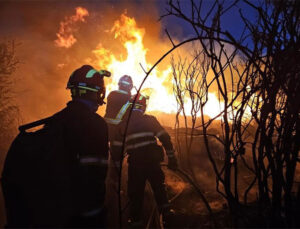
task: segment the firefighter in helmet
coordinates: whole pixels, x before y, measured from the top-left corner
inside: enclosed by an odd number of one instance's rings
[[[105,210],[103,205],[105,196],[105,182],[107,171],[108,147],[108,128],[104,119],[96,113],[99,106],[103,105],[105,96],[104,76],[110,76],[110,72],[103,70],[97,71],[92,66],[84,65],[72,73],[67,84],[67,88],[71,93],[72,100],[68,103],[66,108],[55,115],[57,119],[62,119],[65,127],[65,137],[67,154],[70,158],[71,189],[70,198],[70,212],[66,213],[70,215],[70,219],[66,226],[75,227],[105,227]]]
[[[96,227],[101,228],[105,227],[104,201],[105,195],[105,182],[107,171],[108,147],[108,128],[104,119],[95,112],[104,103],[105,93],[104,76],[110,76],[110,72],[104,70],[98,71],[88,65],[84,65],[72,73],[66,86],[71,92],[72,99],[64,109],[49,117],[20,127],[20,133],[16,139],[19,143],[13,143],[11,150],[8,152],[3,173],[3,187],[7,209],[7,228],[79,228]],[[27,134],[26,130],[39,125],[44,125],[42,129]],[[22,164],[23,158],[26,162],[23,169]],[[20,152],[27,155],[20,157]],[[24,151],[18,147],[25,146]]]
[[[133,82],[131,76],[127,75],[123,75],[119,80],[118,85],[118,90],[111,91],[107,98],[106,112],[104,117],[108,125],[109,132],[110,150],[110,156],[114,155],[113,151],[115,147],[113,144],[114,141],[120,133],[118,131],[123,119],[126,119],[127,111],[130,106],[129,101],[131,97],[131,91],[133,87]],[[117,190],[120,162],[116,160],[109,160],[109,166],[107,183],[107,187],[106,204],[108,207],[107,212],[109,221],[108,222],[109,227],[118,227],[118,222],[113,218],[118,210],[117,208],[118,204],[118,194],[114,191]]]
[[[106,121],[108,125],[109,131],[110,150],[111,152],[114,148],[114,140],[118,137],[119,133],[120,125],[122,124],[122,120],[126,119],[125,117],[128,113],[128,109],[130,106],[131,91],[133,87],[133,83],[132,78],[128,75],[123,75],[119,80],[118,84],[119,88],[118,90],[111,91],[107,98],[107,103],[105,116],[104,116]],[[113,165],[118,167],[118,163],[113,163],[115,164]]]
[[[169,135],[154,116],[144,114],[146,107],[148,98],[138,93],[131,98],[131,103],[133,106],[132,115],[129,122],[126,138],[126,152],[128,155],[128,195],[130,203],[130,222],[132,226],[141,226],[142,224],[141,215],[143,203],[145,184],[147,180],[150,182],[156,201],[160,211],[164,217],[171,213],[170,205],[167,198],[164,182],[165,178],[164,174],[160,166],[160,162],[164,160],[164,147],[168,160],[168,168],[175,170],[177,169],[177,160],[175,156],[173,147]],[[114,150],[118,154],[113,157],[115,158],[121,158],[122,137],[115,141],[115,146],[119,145],[119,150]],[[162,147],[157,144],[157,139],[162,143]]]
[[[115,126],[119,124],[122,120],[125,114],[127,109],[129,106],[129,102],[131,95],[131,91],[133,87],[132,77],[125,75],[120,78],[120,79],[118,83],[119,89],[113,91],[108,95],[107,100],[107,104],[106,108],[105,119],[109,125],[110,126]],[[112,134],[110,134],[110,138],[113,138]]]

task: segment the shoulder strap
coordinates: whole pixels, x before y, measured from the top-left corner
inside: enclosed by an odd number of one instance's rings
[[[39,120],[23,125],[19,126],[19,128],[18,128],[20,132],[24,132],[28,129],[39,126],[40,125],[46,124],[53,119],[53,116],[52,116],[50,117],[49,117]]]

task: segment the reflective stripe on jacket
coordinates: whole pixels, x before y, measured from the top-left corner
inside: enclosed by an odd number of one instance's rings
[[[170,137],[154,116],[146,115],[139,111],[133,111],[132,116],[130,120],[127,132],[125,150],[129,156],[128,162],[136,161],[139,163],[157,162],[163,160],[163,151],[162,147],[157,144],[157,139],[161,142],[164,149],[166,150],[168,157],[174,155],[174,152]],[[114,151],[121,154],[122,144],[122,133],[118,138],[110,144],[114,149]],[[114,158],[120,158],[121,155],[115,155],[114,154]]]
[[[127,92],[122,90],[117,90],[113,91],[108,95],[107,100],[106,112],[104,117],[107,123],[114,125],[118,125],[123,119],[126,113],[126,112],[130,106],[129,102],[130,96],[131,95]]]

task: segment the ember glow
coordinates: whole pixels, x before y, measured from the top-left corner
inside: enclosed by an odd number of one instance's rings
[[[73,33],[78,30],[77,26],[77,22],[85,22],[85,17],[89,15],[87,9],[81,7],[77,7],[76,10],[76,14],[71,16],[72,17],[66,17],[65,20],[60,23],[60,27],[59,32],[55,35],[57,35],[57,39],[55,41],[55,46],[69,48],[78,40],[74,37]]]

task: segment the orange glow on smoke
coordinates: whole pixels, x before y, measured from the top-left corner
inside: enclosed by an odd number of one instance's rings
[[[77,7],[76,10],[76,14],[71,16],[72,17],[66,17],[65,20],[60,23],[60,27],[59,32],[55,35],[57,35],[57,39],[55,41],[55,46],[69,48],[78,40],[74,37],[73,33],[78,30],[77,29],[77,25],[76,27],[77,22],[85,22],[85,17],[89,15],[87,9],[81,7]]]
[[[122,55],[123,49],[116,56],[109,47],[106,47],[100,42],[92,53],[94,58],[87,58],[85,61],[95,67],[108,70],[112,72],[112,77],[106,81],[107,93],[118,88],[118,82],[121,76],[128,75],[132,77],[135,87],[138,89],[145,76],[145,71],[149,70],[153,64],[146,60],[147,53],[150,48],[145,47],[143,42],[146,32],[144,28],[138,27],[136,20],[123,13],[118,20],[115,21],[111,29],[107,31],[107,34],[112,36],[110,44],[112,47],[120,45],[126,50],[126,54]],[[148,112],[157,111],[168,113],[177,113],[177,103],[173,91],[173,76],[171,64],[168,64],[161,69],[155,68],[150,75],[143,86],[141,93],[150,97],[147,109]],[[85,17],[90,14],[85,8],[77,7],[76,14],[70,17],[66,17],[64,21],[60,23],[60,28],[55,41],[55,45],[61,47],[69,48],[77,41],[73,34],[78,30],[77,26],[78,22],[85,22]],[[204,110],[205,114],[213,117],[219,113],[221,108],[217,98],[213,93],[209,93],[208,100]],[[187,98],[185,106],[188,115],[192,107],[190,99]],[[161,43],[153,44],[153,47],[159,47],[164,44],[162,40]],[[154,57],[158,59],[163,53],[157,53]],[[135,94],[135,89],[133,89],[132,94]]]
[[[118,58],[114,55],[100,43],[96,49],[93,52],[98,61],[96,65],[109,70],[112,72],[112,82],[107,84],[107,88],[108,92],[118,88],[118,81],[121,76],[126,74],[129,75],[133,78],[134,85],[138,88],[144,78],[145,74],[141,66],[141,64],[146,71],[153,65],[146,60],[146,56],[148,49],[144,47],[143,40],[145,33],[145,28],[139,28],[134,18],[130,18],[126,14],[122,14],[119,20],[115,21],[111,31],[114,35],[114,38],[121,42],[121,43],[126,50],[127,54],[126,58]],[[151,97],[147,108],[147,112],[155,111],[159,111],[167,113],[175,113],[177,110],[176,100],[173,94],[172,71],[171,64],[162,70],[154,69],[143,86],[142,93]],[[220,112],[220,108],[218,100],[213,93],[209,93],[209,98],[204,113],[212,117]],[[191,105],[187,99],[186,109],[190,110]]]

